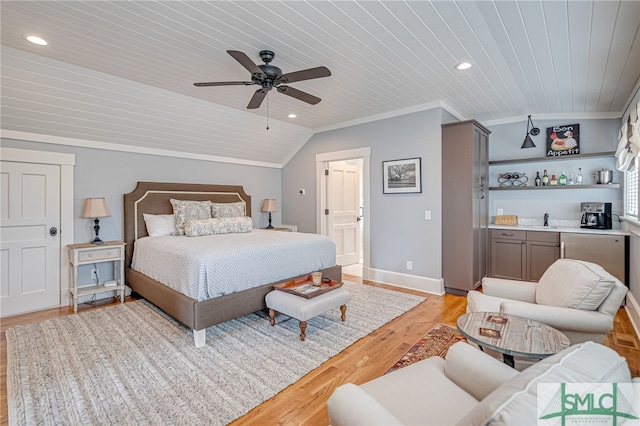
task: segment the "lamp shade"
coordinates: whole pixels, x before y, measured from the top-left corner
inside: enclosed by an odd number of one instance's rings
[[[261,211],[264,212],[277,212],[276,200],[274,199],[265,199],[263,203]]]
[[[93,218],[110,217],[111,215],[106,202],[105,198],[86,198],[82,218]]]
[[[532,140],[529,134],[527,134],[523,143],[521,147],[521,149],[530,148],[535,148],[536,146]]]

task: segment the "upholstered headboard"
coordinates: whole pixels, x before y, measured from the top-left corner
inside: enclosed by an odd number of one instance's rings
[[[192,200],[200,201],[207,200],[218,203],[226,203],[242,201],[246,202],[246,215],[251,217],[251,197],[245,193],[242,186],[154,182],[138,182],[136,188],[130,193],[124,195],[124,237],[126,245],[125,266],[130,268],[134,245],[137,239],[148,235],[144,220],[143,213],[152,214],[172,214],[173,210],[169,199]]]

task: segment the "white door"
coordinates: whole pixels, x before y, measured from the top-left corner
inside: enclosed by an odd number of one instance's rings
[[[329,213],[327,217],[329,235],[336,244],[337,256],[337,263],[343,266],[354,264],[360,262],[360,166],[347,165],[345,161],[329,163],[329,173],[327,177],[327,208]]]
[[[0,167],[0,316],[7,316],[60,305],[60,238],[57,231],[60,227],[60,166],[2,161]]]

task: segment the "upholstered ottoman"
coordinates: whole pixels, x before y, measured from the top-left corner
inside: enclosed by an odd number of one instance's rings
[[[339,307],[342,314],[341,318],[343,322],[346,320],[346,304],[350,298],[349,292],[345,289],[341,287],[327,292],[323,294],[309,299],[292,294],[277,290],[272,291],[266,295],[266,305],[269,309],[269,313],[271,326],[275,326],[275,313],[279,312],[296,319],[300,321],[300,339],[304,342],[306,335],[305,333],[307,325],[306,321],[311,318],[322,314]]]

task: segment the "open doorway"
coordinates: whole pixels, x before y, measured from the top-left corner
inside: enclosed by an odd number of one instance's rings
[[[320,234],[329,236],[336,243],[337,263],[343,266],[344,273],[361,277],[367,280],[369,264],[369,222],[367,216],[369,209],[369,170],[370,148],[359,149],[320,154],[316,155],[317,169],[317,185],[318,203],[321,213],[318,217],[317,227]]]

